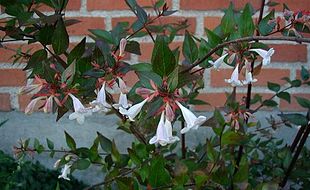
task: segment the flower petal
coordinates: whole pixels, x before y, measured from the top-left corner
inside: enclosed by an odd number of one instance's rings
[[[134,121],[134,119],[139,113],[144,105],[148,100],[148,98],[139,103],[134,105],[127,110],[121,107],[119,108],[119,112],[123,115],[128,116],[128,118],[132,121]]]

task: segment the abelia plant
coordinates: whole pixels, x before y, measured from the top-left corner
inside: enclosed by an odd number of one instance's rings
[[[23,41],[40,44],[42,48],[32,53],[17,50],[14,62],[25,59],[27,64],[24,70],[30,72],[29,79],[33,79],[33,83],[21,88],[20,94],[32,94],[33,97],[24,112],[30,114],[38,107],[46,113],[57,113],[57,121],[63,116],[84,125],[92,114],[116,114],[121,120],[119,129],[135,136],[135,140],[125,153],[119,151],[114,142],[98,132],[91,147],[77,147],[75,140],[65,131],[65,137],[69,150],[56,150],[53,143],[47,138],[47,149],[35,138],[33,149],[29,145],[30,139],[21,142],[15,148],[16,155],[20,158],[30,152],[49,152],[52,158],[56,152],[64,153],[63,157],[55,163],[55,167],[62,167],[62,173],[59,177],[70,181],[69,175],[77,169],[85,170],[92,164],[99,165],[106,174],[103,182],[92,185],[88,189],[103,186],[107,189],[234,189],[274,189],[285,186],[289,178],[289,187],[299,186],[305,188],[309,182],[309,168],[299,156],[302,151],[309,154],[303,147],[310,131],[309,120],[310,100],[296,96],[297,103],[308,110],[308,114],[300,113],[280,113],[281,122],[272,117],[268,120],[271,126],[262,126],[261,122],[256,120],[255,113],[264,107],[275,107],[278,103],[272,99],[277,97],[291,103],[291,96],[288,89],[310,86],[309,71],[303,66],[301,72],[301,79],[283,78],[288,84],[284,87],[268,81],[267,88],[274,92],[273,96],[265,100],[258,94],[252,97],[252,89],[257,81],[257,76],[267,65],[272,64],[272,56],[277,53],[260,40],[279,40],[309,43],[310,38],[304,38],[302,34],[310,32],[309,11],[292,11],[284,4],[283,16],[276,17],[274,9],[264,16],[265,0],[258,12],[258,20],[254,23],[253,16],[256,12],[249,3],[241,10],[237,12],[232,4],[227,8],[219,26],[213,30],[205,29],[207,38],[196,36],[185,30],[182,48],[171,49],[169,45],[188,26],[187,22],[171,24],[155,25],[154,21],[173,14],[177,10],[171,10],[163,0],[158,0],[153,7],[156,17],[151,16],[134,0],[125,1],[137,18],[133,24],[119,23],[110,31],[99,29],[90,29],[90,41],[83,39],[71,49],[69,45],[69,38],[66,27],[78,22],[77,20],[68,20],[64,17],[67,0],[6,1],[0,0],[6,14],[5,26],[0,28],[5,34],[1,41],[1,48],[6,48],[6,42]],[[216,108],[212,117],[206,117],[204,113],[197,114],[192,112],[189,105],[207,104],[197,98],[204,85],[203,76],[206,69],[221,70],[224,65],[231,67],[231,78],[222,80],[231,85],[231,92],[222,108]],[[141,55],[140,45],[137,39],[147,36],[155,43],[150,63],[141,63],[129,64],[125,58],[129,53]],[[290,126],[294,125],[301,126],[292,145],[284,146],[282,142],[273,138],[267,141],[263,138],[272,136],[272,131],[283,125]],[[200,130],[201,127],[211,127],[215,135],[190,150],[186,145],[185,136],[193,130]],[[125,76],[129,71],[134,71],[140,79],[132,86],[127,86]],[[247,86],[247,95],[241,100],[236,99],[236,88]],[[54,14],[47,15],[37,8],[43,4],[54,9]],[[305,175],[298,178],[294,172],[296,165]],[[267,6],[272,7],[275,3],[268,2]],[[273,148],[274,152],[267,151],[269,146]],[[286,21],[286,25],[282,26],[282,21]],[[181,123],[181,129],[175,129]],[[184,60],[179,57],[182,52]],[[279,158],[271,156],[275,153]]]

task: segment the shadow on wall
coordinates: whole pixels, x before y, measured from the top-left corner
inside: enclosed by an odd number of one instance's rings
[[[120,130],[116,130],[117,126],[118,118],[114,116],[94,115],[88,118],[87,119],[84,125],[78,125],[76,122],[68,120],[66,116],[62,118],[59,122],[55,121],[56,116],[50,114],[38,113],[34,113],[31,117],[19,112],[0,112],[0,118],[9,119],[0,129],[0,149],[11,155],[13,154],[12,149],[19,139],[34,138],[38,138],[44,145],[47,137],[54,142],[56,148],[62,147],[67,148],[64,135],[64,131],[66,131],[75,138],[78,147],[91,145],[96,136],[96,132],[98,131],[110,139],[114,138],[117,146],[122,152],[125,152],[127,147],[131,145],[131,143],[134,139],[134,137]],[[210,137],[213,133],[210,127],[202,127],[196,131],[192,131],[186,135],[186,142],[189,148],[200,142],[204,142],[206,138]],[[90,184],[100,182],[104,175],[94,166],[93,166],[87,170],[74,173],[74,176]],[[283,127],[275,132],[275,136],[282,139],[287,143],[291,143],[298,129],[294,128]],[[39,161],[48,168],[52,168],[55,162],[61,156],[56,154],[54,159],[49,158],[48,154],[43,154],[39,155],[36,155],[34,159]],[[275,115],[279,112],[261,112],[255,116],[266,123],[262,123],[262,127],[268,125],[264,118],[271,114]],[[305,146],[310,147],[310,140],[308,140]],[[208,119],[213,113],[206,113]],[[180,130],[178,125],[176,131]]]

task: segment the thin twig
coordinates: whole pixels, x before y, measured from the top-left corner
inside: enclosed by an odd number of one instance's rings
[[[183,134],[181,135],[181,139],[182,153],[182,159],[185,159],[186,157],[186,145],[185,138],[185,134]],[[182,129],[185,128],[185,123],[183,120],[181,123],[181,127]]]
[[[292,153],[294,152],[297,145],[301,138],[303,133],[304,133],[306,126],[301,126],[296,135],[292,144],[290,148],[291,153]]]
[[[236,166],[235,166],[233,175],[234,175],[238,172],[240,163],[243,153],[244,146],[242,145],[240,145],[238,151],[238,153],[236,161]],[[246,109],[249,109],[251,105],[251,99],[252,89],[252,85],[251,81],[248,85],[247,91],[246,102]],[[262,0],[261,3],[259,14],[259,19],[258,17],[257,26],[261,22],[263,15],[265,3],[265,0]],[[255,60],[254,59],[251,63],[251,71],[249,72],[253,73]],[[258,27],[256,30],[256,36],[260,36],[260,33]],[[233,181],[232,180],[231,189],[234,189],[233,185]],[[246,119],[246,124],[248,121],[248,119]],[[255,41],[258,42],[258,40]]]
[[[310,124],[306,125],[305,124],[306,130],[303,135],[298,146],[296,151],[288,168],[286,172],[285,171],[285,176],[279,185],[280,187],[284,187],[286,184],[287,180],[295,166],[297,160],[302,150],[309,135],[310,131]]]
[[[101,182],[85,188],[84,190],[90,190],[95,188],[96,187],[104,185],[112,182],[118,178],[125,176],[135,171],[138,167],[133,167],[135,168],[130,169],[123,173],[119,174],[119,175],[112,178],[108,180]]]
[[[200,64],[210,57],[211,56],[217,51],[222,48],[227,46],[228,45],[236,43],[253,41],[260,40],[266,40],[271,41],[275,40],[284,41],[293,41],[299,43],[310,43],[310,38],[291,37],[283,36],[251,36],[249,37],[245,37],[229,41],[223,43],[218,45],[207,53],[203,58],[199,59],[198,59],[189,67],[180,72],[183,73],[185,73],[189,71],[196,66]]]

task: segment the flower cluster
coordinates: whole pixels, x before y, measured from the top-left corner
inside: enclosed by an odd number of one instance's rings
[[[254,79],[253,76],[251,68],[251,64],[249,62],[245,57],[244,60],[242,59],[238,61],[238,60],[232,73],[230,79],[225,79],[225,82],[230,84],[233,87],[246,85],[252,83],[257,82],[257,79]],[[249,49],[248,52],[253,52],[257,54],[262,57],[262,65],[265,66],[271,63],[271,57],[274,53],[274,49],[270,48],[267,52],[267,50],[259,49]],[[229,53],[225,53],[215,61],[214,62],[210,60],[209,62],[212,66],[213,64],[214,69],[219,70],[220,66],[224,63],[225,63],[225,59],[227,58],[227,62],[232,63],[236,58],[236,53],[232,53],[230,56]],[[239,79],[239,75],[243,65],[245,66],[245,80],[240,81],[242,80]]]
[[[151,101],[157,97],[161,97],[165,104],[161,106],[157,112],[160,113],[160,119],[157,128],[155,136],[150,139],[149,144],[159,144],[163,146],[179,141],[179,137],[173,136],[172,131],[172,123],[175,119],[175,111],[179,108],[182,114],[186,124],[186,127],[179,131],[183,134],[187,132],[191,129],[196,129],[206,121],[206,117],[202,116],[196,117],[195,114],[185,107],[178,101],[183,99],[179,97],[178,88],[171,94],[163,92],[156,85],[153,81],[149,81],[153,89],[141,88],[136,88],[136,93],[142,96],[144,100],[134,105],[128,109],[121,107],[119,109],[120,113],[125,116],[131,121],[134,121],[136,116],[140,113],[143,107],[146,103]],[[163,82],[163,86],[165,86],[165,82]]]

